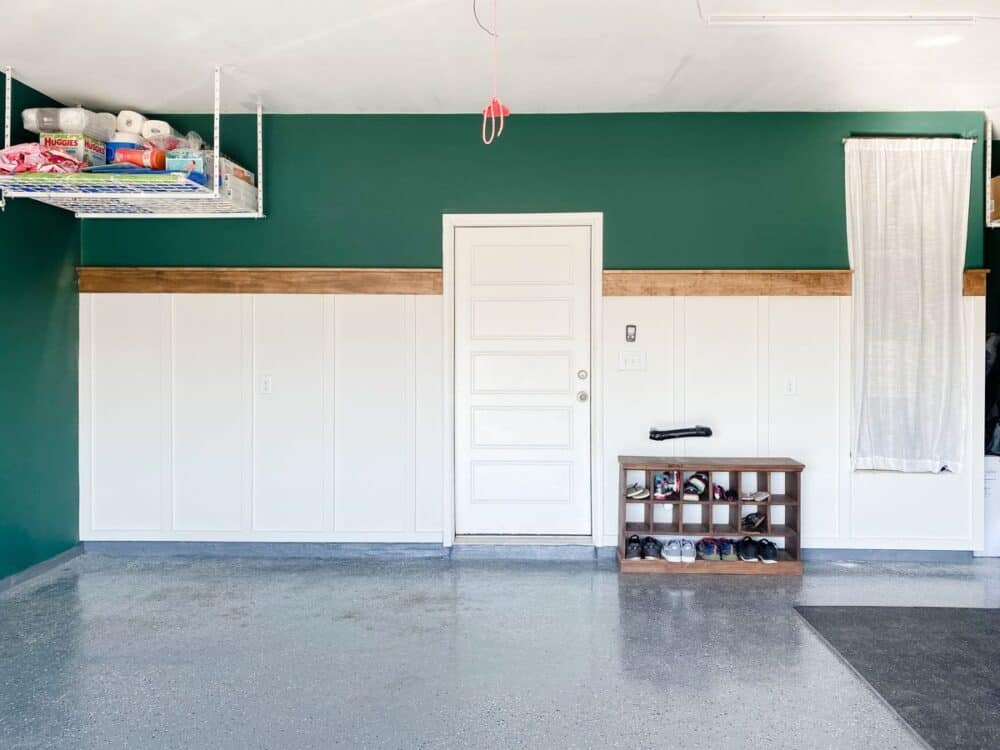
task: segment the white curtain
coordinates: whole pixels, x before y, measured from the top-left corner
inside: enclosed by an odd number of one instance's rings
[[[963,272],[968,228],[972,140],[942,138],[848,139],[845,143],[845,168],[848,248],[853,275],[853,411],[852,456],[854,468],[911,472],[960,471],[964,440],[966,392],[962,307]]]

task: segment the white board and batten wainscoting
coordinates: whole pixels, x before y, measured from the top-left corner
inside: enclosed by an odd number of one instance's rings
[[[461,396],[450,379],[450,342],[464,324],[451,325],[446,306],[475,296],[446,293],[458,274],[476,272],[445,264],[445,294],[279,294],[81,293],[80,298],[80,417],[81,539],[116,541],[307,541],[452,543],[456,531],[452,461],[463,451],[449,425]],[[971,419],[962,472],[942,475],[852,472],[849,458],[851,297],[847,296],[598,296],[592,309],[591,363],[590,436],[573,420],[541,420],[535,433],[560,447],[590,438],[591,531],[596,545],[615,546],[618,454],[789,456],[803,461],[803,548],[973,550],[983,548],[982,424]],[[486,387],[468,372],[467,448],[474,451],[476,407],[511,414],[525,404],[562,413],[577,408],[579,362],[570,363],[572,390],[524,396]],[[968,414],[983,414],[984,296],[965,296]],[[510,349],[538,354],[587,345],[569,336],[546,344],[501,337],[478,341],[470,334],[466,345],[495,353]],[[648,429],[697,423],[712,426],[714,437],[657,444],[647,440]],[[478,424],[483,446],[524,427],[504,419]],[[484,298],[524,298],[524,289],[488,284]],[[567,455],[547,454],[539,460],[578,467],[571,449]],[[505,446],[519,462],[535,449]],[[636,325],[636,342],[625,342],[625,325]],[[527,285],[543,296],[565,299],[542,286]],[[540,360],[536,376],[548,372]]]
[[[81,294],[80,397],[81,540],[415,541],[440,543],[442,479],[442,308],[440,296],[401,295],[167,294]]]

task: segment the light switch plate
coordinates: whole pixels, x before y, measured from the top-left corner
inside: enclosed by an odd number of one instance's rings
[[[644,371],[646,367],[646,357],[645,352],[635,351],[622,351],[619,355],[619,371]]]

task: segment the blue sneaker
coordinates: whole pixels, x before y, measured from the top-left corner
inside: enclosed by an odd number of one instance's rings
[[[730,539],[720,539],[717,540],[720,559],[724,561],[738,561],[739,559],[734,542]]]
[[[707,561],[718,561],[721,559],[718,545],[715,539],[709,538],[704,538],[696,544],[697,553],[700,558]]]

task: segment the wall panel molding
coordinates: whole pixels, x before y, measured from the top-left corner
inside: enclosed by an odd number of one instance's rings
[[[218,293],[387,294],[438,295],[443,293],[442,271],[438,269],[325,268],[151,267],[87,267],[78,267],[79,290],[83,293]],[[650,270],[604,270],[603,275],[603,293],[605,297],[631,296],[851,296],[852,271],[844,269],[808,270]],[[966,296],[985,296],[988,269],[971,269],[964,272],[962,293]]]

